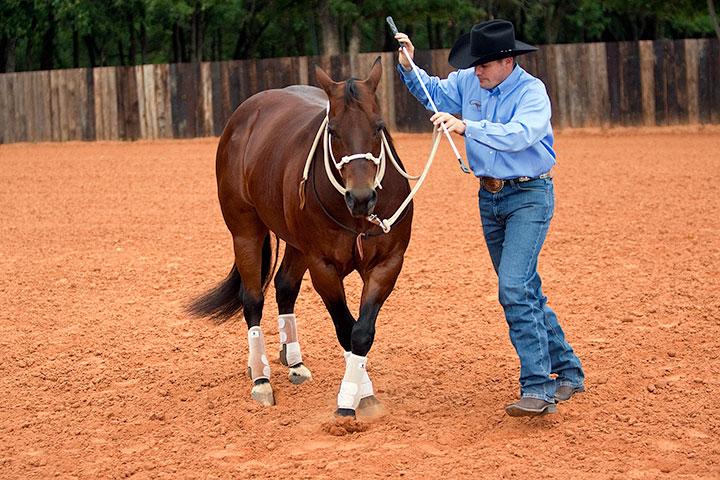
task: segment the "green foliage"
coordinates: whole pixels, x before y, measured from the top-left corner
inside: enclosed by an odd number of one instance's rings
[[[217,60],[322,54],[323,28],[336,28],[341,50],[346,52],[353,39],[362,51],[394,50],[396,46],[384,21],[386,15],[392,15],[401,29],[411,35],[418,48],[450,48],[456,39],[477,23],[492,18],[507,18],[515,24],[518,38],[533,44],[713,36],[714,32],[706,0],[526,0],[177,0],[0,0],[0,71],[37,69],[48,64],[55,68],[148,63],[200,60]],[[319,13],[324,8],[334,23],[321,24]]]

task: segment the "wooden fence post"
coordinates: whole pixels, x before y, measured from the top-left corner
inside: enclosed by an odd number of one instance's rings
[[[672,68],[665,70],[668,77],[668,94],[670,118],[672,123],[677,124],[684,124],[688,122],[688,102],[686,78],[686,71],[684,45],[683,40],[673,40],[668,43],[672,46],[671,53],[671,62]]]
[[[191,63],[182,63],[170,65],[170,77],[173,133],[175,138],[192,138],[198,136],[197,128],[198,104],[198,78],[195,71],[195,65]]]
[[[10,91],[12,95],[9,99],[11,107],[11,111],[14,112],[14,117],[11,121],[14,141],[19,142],[27,141],[26,120],[26,114],[22,104],[25,94],[20,73],[12,73],[9,75],[10,79]]]
[[[569,84],[567,76],[567,70],[565,64],[564,45],[554,45],[550,47],[553,53],[552,57],[552,69],[555,73],[555,93],[557,117],[555,124],[557,128],[565,128],[571,125],[569,102]]]
[[[591,103],[593,114],[588,120],[585,126],[597,126],[605,128],[609,127],[610,123],[610,107],[607,65],[607,52],[605,43],[594,43],[590,45],[590,79],[587,92],[593,92],[589,95],[591,98]]]
[[[698,82],[698,40],[694,39],[687,39],[683,41],[684,45],[685,61],[685,81],[687,98],[686,102],[687,108],[687,122],[693,124],[699,123]]]
[[[200,82],[198,86],[198,94],[201,100],[201,114],[199,117],[199,126],[197,134],[204,137],[210,136],[214,134],[214,121],[212,113],[213,109],[213,100],[212,81],[210,71],[210,65],[207,61],[200,64]]]
[[[640,72],[641,76],[642,106],[642,123],[649,126],[655,124],[655,118],[654,71],[654,61],[653,44],[651,40],[639,41]]]
[[[214,61],[210,63],[210,74],[212,89],[212,107],[213,135],[217,136],[221,135],[224,126],[229,116],[228,112],[230,103],[228,87],[228,76],[227,69],[223,69],[223,62]]]
[[[10,108],[10,104],[13,98],[13,93],[10,86],[10,75],[6,74],[0,76],[0,144],[10,143],[14,141],[13,137],[10,133],[10,127],[12,124],[14,113]]]
[[[95,87],[94,96],[95,124],[96,140],[115,140],[119,138],[118,127],[118,108],[117,103],[116,70],[114,67],[102,67],[93,69],[93,78]]]
[[[696,74],[697,82],[698,112],[698,121],[703,124],[711,122],[711,104],[710,100],[713,79],[710,75],[709,54],[710,43],[708,39],[698,39],[697,48],[697,56],[696,60],[697,66],[697,70]]]
[[[709,64],[708,78],[710,79],[710,86],[711,88],[709,97],[710,109],[710,119],[713,124],[720,124],[720,86],[717,80],[720,76],[720,41],[716,38],[710,39],[708,62]]]
[[[610,43],[606,45],[607,59],[606,58],[607,69],[607,80],[609,95],[609,101],[610,109],[609,122],[611,126],[620,125],[622,120],[621,113],[621,96],[620,73],[620,52],[618,43]]]
[[[654,86],[655,96],[655,121],[656,125],[667,125],[668,121],[667,87],[665,69],[665,40],[656,40],[653,42],[654,58],[654,76],[655,82]]]

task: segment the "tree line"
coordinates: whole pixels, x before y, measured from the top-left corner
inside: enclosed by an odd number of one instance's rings
[[[677,38],[702,38],[720,34],[713,0],[340,0],[0,0],[0,72],[63,68],[209,61],[395,50],[397,46],[385,23],[385,16],[392,15],[400,29],[410,34],[419,49],[450,48],[455,40],[478,22],[495,18],[505,18],[516,24],[516,37],[532,44],[544,44]]]

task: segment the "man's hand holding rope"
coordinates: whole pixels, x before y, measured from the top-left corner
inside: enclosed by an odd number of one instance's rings
[[[434,114],[430,119],[439,132],[442,132],[442,128],[441,124],[445,122],[446,127],[449,132],[458,134],[459,135],[464,135],[466,128],[466,124],[461,120],[449,113],[443,112],[439,112]]]

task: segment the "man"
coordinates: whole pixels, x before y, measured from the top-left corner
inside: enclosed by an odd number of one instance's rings
[[[464,136],[468,163],[480,181],[479,206],[485,240],[499,281],[499,301],[503,307],[511,339],[521,362],[520,383],[521,400],[506,406],[506,412],[512,416],[533,416],[556,412],[556,402],[566,401],[574,394],[584,391],[581,363],[566,340],[555,314],[546,304],[537,270],[537,259],[554,212],[554,194],[551,169],[555,163],[550,101],[543,83],[515,64],[515,57],[538,49],[516,40],[512,23],[504,20],[492,20],[475,26],[455,43],[449,55],[449,64],[459,69],[442,80],[420,70],[420,76],[439,111],[430,118],[438,129],[444,121],[449,131]],[[429,108],[430,103],[401,48],[398,69],[411,93]],[[413,57],[414,47],[406,34],[398,33],[395,38],[405,45],[409,55]],[[453,113],[462,113],[462,121],[455,117]]]

